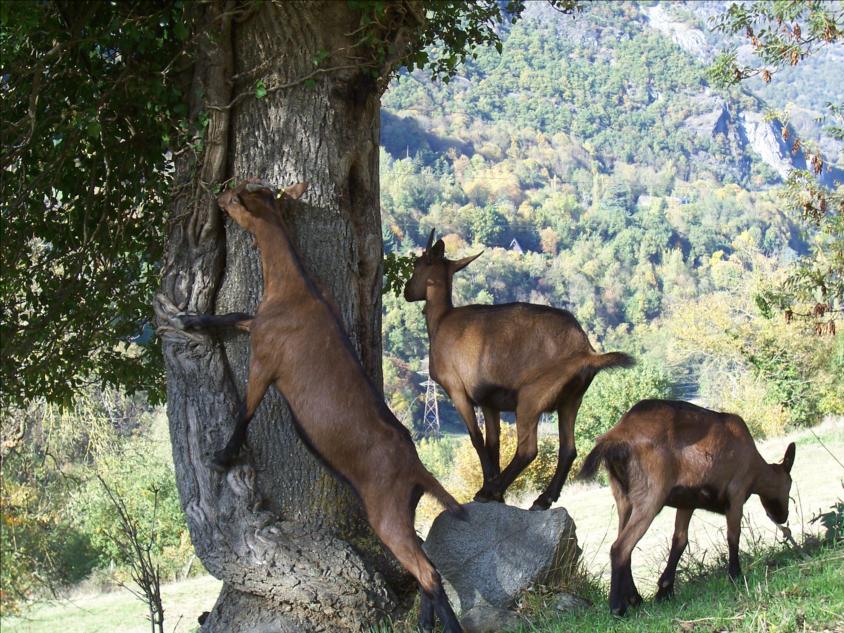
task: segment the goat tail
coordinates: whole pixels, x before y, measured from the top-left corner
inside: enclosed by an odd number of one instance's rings
[[[629,490],[629,472],[631,456],[631,449],[628,443],[616,440],[599,438],[596,445],[587,456],[581,469],[577,476],[578,480],[590,480],[595,476],[602,463],[606,466],[610,479],[615,481],[626,494]]]
[[[577,479],[587,481],[594,478],[603,461],[606,447],[604,442],[599,441],[586,457],[580,471],[577,476]]]
[[[625,368],[633,367],[636,363],[635,357],[622,352],[610,352],[608,353],[590,355],[589,363],[595,372],[605,369],[618,367]]]
[[[461,520],[466,520],[468,515],[465,509],[440,483],[433,475],[426,471],[420,484],[425,491],[435,497],[440,504],[448,511]]]

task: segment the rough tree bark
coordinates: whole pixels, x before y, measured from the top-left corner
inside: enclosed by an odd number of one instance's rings
[[[177,331],[170,319],[179,312],[254,312],[263,286],[258,254],[245,233],[222,216],[214,201],[215,186],[229,179],[255,175],[280,185],[309,181],[303,212],[286,219],[308,270],[335,299],[355,350],[375,384],[381,385],[380,302],[382,252],[378,180],[379,107],[383,81],[375,80],[359,44],[360,15],[345,2],[243,4],[214,0],[203,5],[191,99],[192,117],[208,121],[199,157],[187,152],[177,163],[177,188],[170,221],[161,292],[154,301],[168,374],[168,414],[178,486],[196,551],[208,570],[224,582],[223,590],[202,631],[312,631],[359,630],[396,610],[412,586],[369,529],[356,498],[308,453],[294,432],[283,398],[271,387],[251,424],[242,462],[223,476],[207,468],[208,456],[224,445],[233,427],[247,376],[248,340],[244,334],[223,339]],[[383,77],[402,42],[419,23],[411,4],[404,4],[392,28],[384,33],[388,54],[374,75]],[[264,98],[255,98],[258,79],[268,89]]]

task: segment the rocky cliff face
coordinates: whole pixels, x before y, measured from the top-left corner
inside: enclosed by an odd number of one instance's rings
[[[683,125],[705,138],[714,138],[721,134],[733,145],[736,152],[752,151],[781,178],[785,179],[792,169],[807,169],[807,160],[801,148],[792,153],[793,142],[798,138],[795,129],[788,128],[787,141],[783,139],[783,125],[779,120],[767,118],[762,112],[763,102],[759,102],[759,109],[754,110],[732,106],[722,97],[707,88],[696,101],[699,106],[698,113],[689,117]],[[705,64],[711,61],[716,51],[703,31],[672,17],[661,4],[641,9],[649,27],[668,37],[681,48]],[[822,184],[832,187],[844,180],[844,172],[836,167],[828,165],[818,177]],[[723,9],[723,3],[715,2],[694,3],[692,8],[703,19],[709,19],[713,13]],[[745,175],[750,161],[743,161]]]
[[[712,51],[707,43],[706,37],[703,31],[689,26],[682,22],[673,20],[661,5],[643,8],[643,12],[647,19],[650,27],[669,37],[679,46],[700,61],[705,63],[712,58]]]

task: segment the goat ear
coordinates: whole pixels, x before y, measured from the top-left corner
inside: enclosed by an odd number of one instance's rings
[[[449,263],[452,274],[458,272],[464,268],[473,261],[483,254],[484,251],[481,251],[475,255],[469,256]]]
[[[430,257],[440,259],[444,258],[445,252],[445,246],[443,240],[440,239],[429,249]]]
[[[290,197],[291,199],[298,200],[307,190],[309,186],[309,182],[300,182],[284,189],[283,193],[285,197]]]
[[[788,445],[786,450],[782,465],[786,472],[790,474],[795,458],[796,450],[796,446],[794,442],[793,442]]]

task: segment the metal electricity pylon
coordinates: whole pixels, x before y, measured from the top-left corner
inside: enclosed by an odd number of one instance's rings
[[[423,418],[423,424],[425,435],[431,437],[440,437],[440,423],[438,407],[438,400],[437,383],[430,378],[428,366],[428,361],[427,357],[423,363],[422,370],[418,373],[426,379],[421,384],[426,389],[425,394],[425,402]]]

